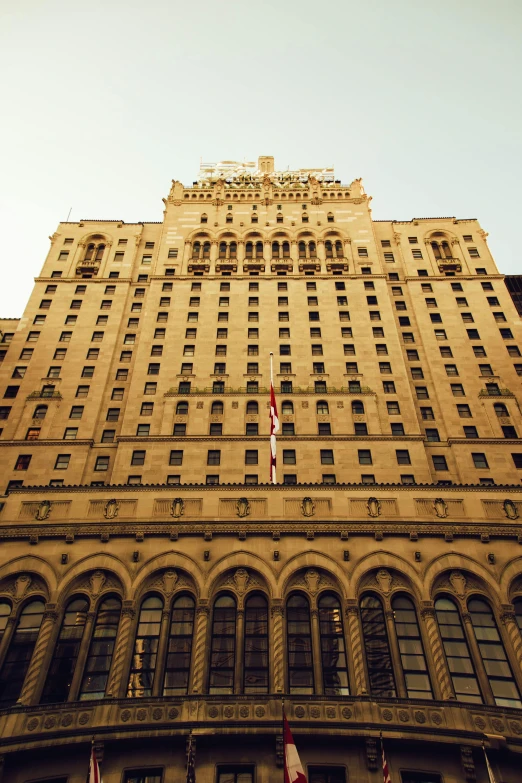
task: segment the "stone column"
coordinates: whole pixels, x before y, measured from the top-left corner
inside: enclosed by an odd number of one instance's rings
[[[284,693],[284,657],[283,634],[283,625],[284,609],[280,600],[272,602],[271,610],[272,622],[272,660],[273,682],[272,691],[275,693]]]
[[[324,688],[322,673],[322,662],[318,608],[311,608],[311,630],[312,644],[313,666],[315,685],[314,690],[315,694],[323,694]]]
[[[58,616],[55,603],[48,603],[44,612],[36,643],[26,675],[18,702],[24,705],[30,705],[34,698],[35,693],[42,670],[42,665],[44,661]]]
[[[200,600],[196,609],[197,622],[194,648],[192,682],[191,692],[196,694],[203,692],[203,682],[205,667],[205,659],[207,652],[207,630],[210,611],[207,600]]]
[[[299,264],[298,251],[298,244],[296,240],[290,240],[290,258],[286,261],[291,260],[294,266]]]
[[[402,665],[402,661],[395,628],[394,615],[392,608],[386,608],[385,613],[387,632],[390,650],[395,676],[397,695],[400,698],[407,698],[407,690]]]
[[[5,630],[0,643],[0,667],[2,666],[8,649],[18,620],[15,607],[12,612],[7,621],[6,629]]]
[[[425,627],[428,639],[427,651],[433,663],[432,671],[435,676],[430,676],[435,695],[445,700],[455,699],[451,678],[447,665],[443,647],[439,632],[434,606],[431,601],[424,604],[431,604],[421,609],[421,616],[424,622]]]
[[[353,252],[352,242],[349,238],[344,240],[344,250],[345,256],[348,262],[349,269],[350,273],[355,271],[355,262]]]
[[[244,608],[242,607],[237,609],[236,620],[236,650],[234,676],[234,693],[239,694],[243,692],[243,677],[244,639]]]
[[[161,696],[163,691],[163,684],[166,661],[167,650],[169,638],[170,618],[171,614],[169,610],[163,610],[162,616],[156,661],[155,673],[152,692],[152,696]]]
[[[122,692],[127,684],[122,681],[124,672],[125,664],[132,652],[129,648],[130,634],[132,624],[136,613],[134,601],[124,601],[122,609],[121,618],[117,635],[109,679],[105,695],[107,697],[118,698],[124,695]]]
[[[218,257],[218,251],[219,249],[217,240],[211,240],[210,255],[209,263],[210,265],[210,273],[215,273],[215,267],[216,261]]]
[[[320,239],[316,240],[317,256],[317,261],[320,265],[321,269],[320,268],[320,273],[322,274],[326,273],[326,269],[325,262],[326,261],[325,252],[324,240]]]
[[[462,612],[462,619],[464,623],[464,631],[466,636],[473,661],[475,670],[479,684],[485,703],[491,705],[495,705],[495,701],[486,671],[485,670],[480,651],[473,628],[470,612]]]
[[[242,240],[238,240],[237,243],[237,259],[238,265],[243,263],[245,259],[245,242]]]
[[[68,696],[68,701],[71,702],[77,701],[82,680],[85,665],[89,650],[93,626],[95,621],[96,615],[95,611],[89,611],[86,616],[86,620],[79,652]]]
[[[359,621],[359,611],[356,599],[348,599],[345,614],[347,619],[350,655],[353,664],[355,692],[355,696],[368,695],[365,670],[362,637]]]
[[[522,632],[517,623],[513,605],[505,603],[502,607],[502,613],[500,617],[509,643],[504,645],[513,670],[514,676],[518,683],[519,688],[522,692]]]

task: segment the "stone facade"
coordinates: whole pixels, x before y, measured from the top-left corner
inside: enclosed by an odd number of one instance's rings
[[[0,725],[3,781],[84,782],[91,737],[99,747],[104,783],[149,778],[166,783],[184,779],[186,739],[191,730],[196,740],[197,783],[281,779],[281,698],[311,783],[381,780],[379,735],[382,731],[393,782],[426,783],[488,780],[481,743],[486,743],[498,782],[515,783],[522,753],[522,564],[521,322],[477,221],[447,217],[375,222],[360,179],[343,186],[330,171],[275,172],[272,158],[261,158],[257,166],[227,164],[204,170],[191,188],[174,180],[159,223],[90,220],[60,224],[22,319],[0,321],[0,631]],[[279,413],[277,485],[268,484],[270,351]],[[182,634],[185,664],[170,653]],[[99,661],[93,652],[100,637],[107,646]],[[461,633],[458,656],[450,645],[452,633]],[[228,600],[226,622],[218,619],[222,598]],[[175,618],[184,600],[184,633]]]

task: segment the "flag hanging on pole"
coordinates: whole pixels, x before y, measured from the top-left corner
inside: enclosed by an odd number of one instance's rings
[[[486,765],[488,773],[490,783],[496,783],[496,779],[492,770],[487,753],[484,743],[483,745],[483,749],[485,757]]]
[[[283,708],[283,729],[284,751],[284,783],[308,783],[303,770],[291,731]]]
[[[383,777],[384,783],[391,783],[391,779],[385,754],[383,742],[381,733],[381,743],[382,761]]]
[[[276,400],[273,383],[273,378],[272,353],[270,353],[270,480],[274,485],[276,482],[276,433],[279,432],[279,423]]]
[[[94,745],[92,745],[91,750],[90,762],[89,769],[89,778],[88,783],[101,783],[101,779],[99,765],[96,756]]]
[[[195,742],[191,733],[188,738],[187,761],[187,766],[186,783],[196,783],[195,764]]]

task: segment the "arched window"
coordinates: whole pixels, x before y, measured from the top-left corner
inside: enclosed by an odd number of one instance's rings
[[[341,607],[339,600],[336,595],[326,594],[321,596],[318,603],[324,692],[326,695],[339,696],[349,695],[349,689],[347,665]]]
[[[520,709],[522,705],[519,692],[515,682],[495,620],[492,610],[486,601],[477,598],[473,598],[468,601],[468,606],[475,635],[482,659],[495,701],[496,705]]]
[[[514,600],[515,617],[518,626],[522,634],[522,597]]]
[[[442,257],[441,250],[438,243],[434,241],[430,243],[433,250],[435,258],[437,259],[441,259]]]
[[[330,240],[326,240],[325,243],[325,254],[327,258],[332,258],[333,256],[333,250],[332,243]]]
[[[317,414],[325,415],[329,413],[329,406],[327,401],[323,400],[319,400],[316,404],[316,410]]]
[[[304,241],[300,241],[298,244],[298,254],[299,258],[305,258],[306,256],[306,245]]]
[[[453,685],[457,699],[466,702],[479,704],[483,703],[479,687],[458,609],[451,599],[444,597],[436,600],[435,607],[439,628]]]
[[[334,217],[333,213],[329,212],[327,215],[327,222],[334,222]]]
[[[105,248],[105,244],[101,244],[97,247],[96,251],[95,260],[97,261],[101,261]]]
[[[92,243],[88,245],[85,256],[85,260],[92,260],[94,253],[95,249],[95,245]]]
[[[234,679],[236,632],[236,604],[234,599],[227,595],[221,595],[214,604],[210,661],[209,694],[234,694]]]
[[[227,224],[231,224],[233,222],[233,218],[232,214],[228,213],[226,216],[226,222]]]
[[[364,405],[362,401],[353,401],[352,404],[352,414],[357,415],[363,415],[365,412]]]
[[[83,637],[89,604],[85,598],[78,597],[69,602],[66,608],[57,642],[54,651],[53,658],[47,676],[40,703],[51,703],[66,702],[69,697],[69,693]]]
[[[246,600],[245,607],[244,654],[243,689],[244,694],[261,693],[268,693],[269,689],[268,672],[268,607],[266,598],[261,595],[253,595]]]
[[[198,240],[193,243],[192,250],[192,258],[199,258],[201,246],[201,244]]]
[[[344,253],[343,252],[343,246],[341,241],[337,240],[335,243],[336,256],[339,257],[343,257]]]
[[[283,217],[282,213],[279,212],[276,217],[276,222],[279,223],[283,223]]]
[[[302,223],[307,223],[309,222],[309,218],[308,214],[304,213],[302,213]]]
[[[431,685],[414,604],[411,599],[405,596],[397,596],[392,600],[392,605],[395,627],[408,698],[433,699]]]
[[[216,401],[212,403],[211,410],[211,414],[216,415],[222,415],[224,410],[224,406],[222,401]]]
[[[450,247],[447,241],[443,241],[441,246],[445,257],[450,258],[452,257],[452,252]]]
[[[360,608],[368,674],[370,686],[370,692],[372,696],[396,698],[396,693],[393,668],[383,608],[381,602],[376,596],[366,595],[361,599]]]
[[[45,607],[43,600],[34,600],[26,605],[21,613],[0,674],[0,704],[7,706],[16,702],[21,693],[23,684],[36,643]]]
[[[164,680],[163,695],[170,696],[188,693],[194,625],[195,602],[192,596],[184,595],[177,598],[173,604]]]
[[[128,684],[127,697],[148,697],[153,695],[153,684],[156,667],[163,606],[163,602],[158,596],[150,596],[142,602],[140,611]]]
[[[509,413],[507,408],[505,404],[503,403],[496,403],[495,402],[494,407],[495,412],[498,417],[509,417]]]
[[[246,413],[252,415],[257,415],[259,411],[259,407],[257,402],[255,401],[248,401],[247,404],[246,409]]]
[[[229,254],[230,258],[237,258],[237,244],[235,241],[230,243],[229,248]]]
[[[4,601],[0,601],[0,642],[2,638],[6,628],[8,619],[11,613],[11,606],[8,602]]]
[[[303,595],[293,595],[287,601],[287,632],[289,693],[294,694],[314,694],[314,686],[311,628],[309,603]]]
[[[246,258],[253,258],[253,243],[251,242],[247,242],[245,246],[245,254]]]
[[[223,259],[224,258],[226,257],[226,251],[227,247],[226,242],[220,242],[219,245],[219,258]]]
[[[121,613],[121,600],[116,597],[111,597],[104,600],[99,607],[93,632],[80,690],[79,700],[103,699],[107,685]]]
[[[310,242],[309,243],[309,255],[311,258],[315,258],[317,254],[316,251],[316,243],[312,241]]]
[[[208,217],[206,213],[203,213],[201,216],[200,222],[203,224],[204,224],[208,222]]]
[[[294,406],[292,402],[287,400],[284,400],[282,404],[282,413],[285,414],[290,415],[294,413]]]
[[[176,410],[176,414],[179,415],[188,415],[189,405],[187,401],[181,401],[177,403]]]
[[[210,252],[211,246],[210,242],[205,242],[203,245],[203,258],[208,259],[206,258],[210,258]]]
[[[257,241],[259,242],[256,242],[256,258],[263,258],[263,244],[261,241]]]
[[[38,419],[44,419],[46,415],[48,409],[48,405],[38,405],[35,409],[33,414],[33,418]]]
[[[275,258],[279,258],[280,256],[280,247],[278,242],[272,242],[272,257]]]
[[[290,243],[286,241],[282,243],[283,253],[283,258],[289,258],[290,256]]]

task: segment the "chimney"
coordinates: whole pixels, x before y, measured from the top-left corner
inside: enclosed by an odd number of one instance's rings
[[[271,156],[260,156],[258,159],[258,170],[264,174],[267,173],[272,173],[274,170],[274,158]]]

